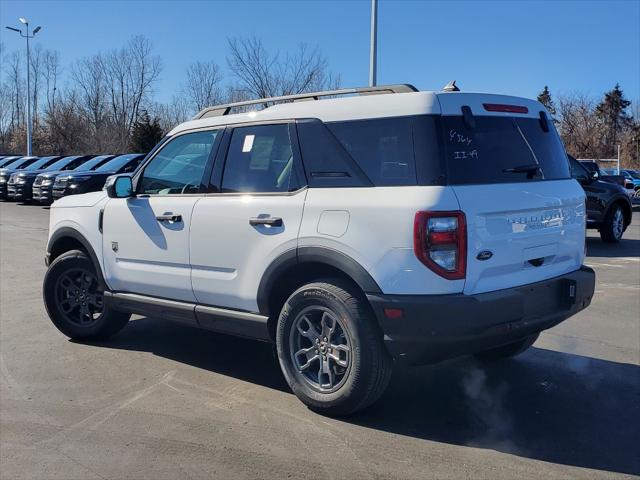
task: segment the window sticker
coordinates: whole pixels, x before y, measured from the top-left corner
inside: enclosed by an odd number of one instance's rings
[[[246,135],[244,139],[243,147],[242,148],[242,152],[245,153],[251,152],[253,145],[255,137],[255,135]]]

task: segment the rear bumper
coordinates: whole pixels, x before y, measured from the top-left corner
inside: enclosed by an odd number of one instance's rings
[[[580,270],[548,280],[518,287],[475,295],[454,294],[450,295],[367,295],[384,333],[385,343],[390,353],[397,359],[410,364],[430,363],[458,356],[476,353],[513,342],[552,327],[590,305],[595,286],[595,272],[584,265]],[[384,308],[399,308],[403,310],[403,317],[394,319],[386,318]]]

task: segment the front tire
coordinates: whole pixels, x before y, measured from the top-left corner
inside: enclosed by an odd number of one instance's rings
[[[392,371],[392,361],[383,343],[382,334],[365,299],[355,293],[355,289],[335,278],[302,286],[288,298],[279,317],[276,336],[276,346],[279,362],[286,380],[295,395],[312,410],[329,415],[347,415],[363,409],[375,402],[387,387]]]
[[[606,215],[602,226],[600,230],[601,239],[605,242],[610,243],[616,243],[620,241],[622,237],[625,228],[624,223],[624,215],[620,205],[614,204],[609,210]]]
[[[511,343],[506,345],[479,353],[475,355],[478,359],[485,361],[498,361],[514,357],[522,353],[532,346],[539,337],[539,333],[536,333],[516,342]]]
[[[72,250],[57,257],[50,265],[44,278],[43,293],[46,310],[53,323],[60,331],[71,339],[80,340],[103,340],[110,337],[122,329],[129,322],[130,314],[114,311],[104,304],[103,291],[93,264],[84,252],[79,250]]]

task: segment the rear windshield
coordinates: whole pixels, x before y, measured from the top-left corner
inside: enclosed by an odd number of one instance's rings
[[[448,183],[453,185],[468,184],[504,183],[562,179],[571,178],[567,158],[560,140],[552,125],[546,132],[538,118],[483,116],[477,116],[473,118],[475,124],[472,128],[466,124],[462,116],[443,116],[442,121],[444,132],[444,154],[446,159]]]
[[[423,116],[413,116],[325,123],[326,126],[348,155],[375,186],[441,185],[508,183],[564,179],[570,178],[569,166],[563,146],[552,124],[546,132],[539,119],[510,116],[474,116],[472,126],[467,125],[462,116]],[[304,124],[299,124],[305,166],[309,171],[310,149],[329,151],[325,145],[307,145],[309,139],[304,134]],[[332,164],[330,170],[349,170]]]

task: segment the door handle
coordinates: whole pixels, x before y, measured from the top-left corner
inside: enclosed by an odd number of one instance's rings
[[[249,218],[249,224],[252,226],[264,225],[276,227],[279,227],[283,225],[283,221],[282,218],[276,217],[267,217],[261,218],[259,217]]]
[[[181,222],[183,217],[179,214],[168,213],[166,214],[156,216],[156,220],[160,222],[168,221],[169,222]]]

